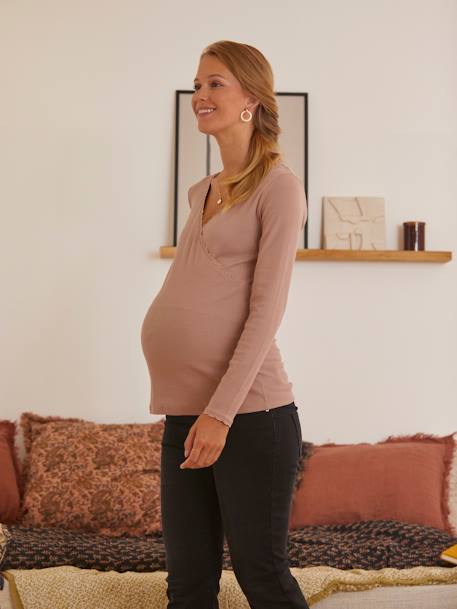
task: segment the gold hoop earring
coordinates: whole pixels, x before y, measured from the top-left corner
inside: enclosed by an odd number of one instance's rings
[[[251,121],[252,117],[252,114],[247,108],[241,112],[240,117],[243,122],[247,122]],[[249,116],[248,118],[243,118],[244,113],[245,113],[247,112]]]

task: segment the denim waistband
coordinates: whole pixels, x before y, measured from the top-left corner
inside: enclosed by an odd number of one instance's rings
[[[290,403],[285,405],[262,410],[253,412],[241,413],[235,415],[234,420],[238,417],[250,417],[248,418],[263,416],[267,413],[271,413],[272,416],[279,416],[286,413],[293,411],[297,411],[297,407],[294,401]],[[173,415],[165,414],[166,420],[171,420],[184,423],[193,422],[197,419],[199,415]]]

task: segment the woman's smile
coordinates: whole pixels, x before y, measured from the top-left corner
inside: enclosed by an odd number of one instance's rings
[[[215,111],[215,109],[210,109],[212,110],[208,110],[198,111],[197,113],[198,117],[207,117],[214,113]]]

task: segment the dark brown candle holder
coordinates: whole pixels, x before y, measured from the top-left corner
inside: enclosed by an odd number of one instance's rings
[[[419,221],[407,221],[403,222],[404,242],[404,250],[421,251],[425,250],[425,222]]]

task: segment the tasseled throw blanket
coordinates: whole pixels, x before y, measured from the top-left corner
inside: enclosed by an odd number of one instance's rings
[[[99,609],[163,609],[167,608],[166,583],[166,572],[160,571],[148,573],[127,572],[121,573],[113,571],[104,572],[91,569],[84,570],[71,566],[61,566],[41,569],[5,571],[17,609]],[[290,568],[310,606],[335,592],[363,590],[380,586],[447,584],[455,583],[457,588],[457,568],[435,567],[416,567],[402,570],[390,568],[375,570],[365,570],[359,569],[341,570],[326,566]],[[249,609],[249,605],[232,571],[224,570],[220,582],[219,609]]]

